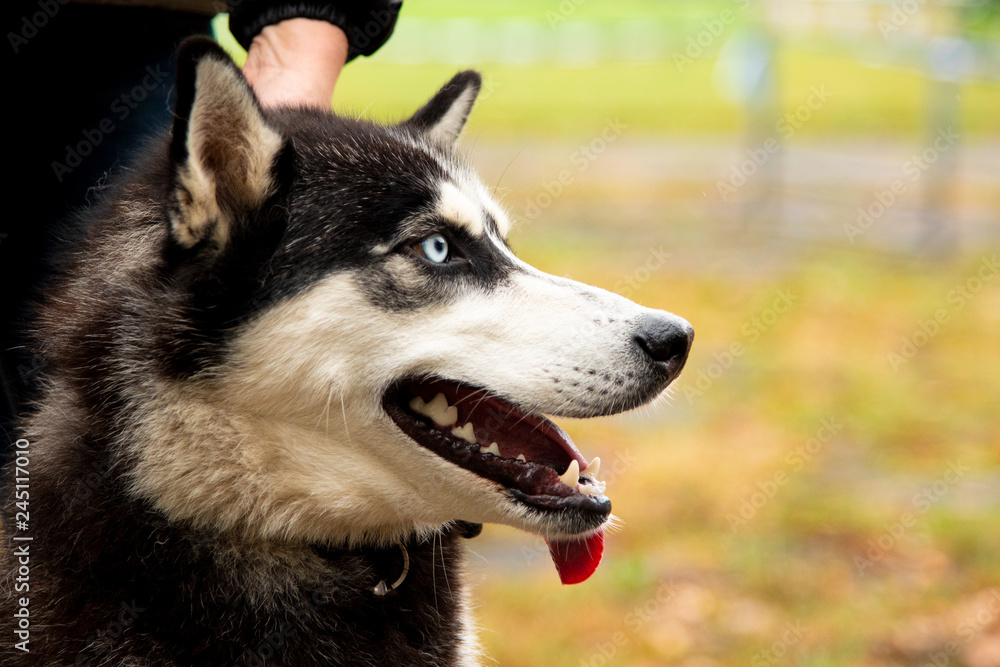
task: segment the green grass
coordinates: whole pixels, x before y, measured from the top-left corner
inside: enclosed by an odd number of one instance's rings
[[[713,83],[715,60],[707,57],[680,68],[669,59],[643,64],[600,63],[584,67],[561,67],[553,63],[540,63],[529,67],[486,62],[474,65],[483,72],[487,86],[470,123],[469,136],[501,139],[515,137],[593,137],[615,119],[627,125],[629,133],[672,136],[727,135],[743,130],[747,122],[745,110],[723,99]],[[775,109],[763,118],[776,137],[783,134],[777,123],[809,102],[811,90],[821,86],[833,94],[819,109],[808,111],[808,117],[794,133],[799,137],[889,136],[923,137],[928,99],[941,93],[916,70],[871,68],[842,51],[812,52],[789,45],[778,50],[775,71],[779,89]],[[335,94],[334,107],[340,113],[382,120],[399,120],[411,114],[461,66],[445,64],[400,64],[382,61],[378,53],[371,59],[362,58],[346,67]],[[1000,131],[1000,84],[974,81],[960,86],[957,124],[964,135],[999,135]],[[242,57],[229,39],[222,39],[240,61]]]
[[[496,19],[525,17],[545,20],[547,12],[562,13],[574,19],[618,19],[624,17],[640,17],[652,19],[669,18],[673,20],[688,20],[711,15],[736,4],[725,0],[673,0],[668,3],[650,0],[572,0],[540,3],[534,0],[506,0],[502,2],[483,2],[471,3],[458,0],[436,0],[407,5],[402,16],[406,18],[450,18],[454,17]]]

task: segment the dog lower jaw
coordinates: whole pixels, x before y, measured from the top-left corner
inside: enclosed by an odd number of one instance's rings
[[[504,523],[541,535],[577,536],[598,530],[608,519],[612,504],[604,494],[604,483],[598,480],[599,461],[587,462],[566,434],[549,420],[520,411],[513,405],[482,390],[459,383],[435,378],[401,382],[385,393],[382,401],[385,412],[407,437],[439,457],[494,485],[511,506],[505,513],[510,517]],[[439,486],[443,492],[459,479],[442,472]]]

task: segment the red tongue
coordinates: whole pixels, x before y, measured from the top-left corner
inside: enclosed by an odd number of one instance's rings
[[[594,573],[601,562],[604,548],[604,534],[602,529],[588,537],[574,540],[547,542],[550,553],[560,577],[561,581],[564,585],[580,583],[586,580]]]

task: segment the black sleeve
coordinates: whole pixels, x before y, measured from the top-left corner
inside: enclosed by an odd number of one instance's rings
[[[370,56],[389,39],[395,25],[403,0],[336,0],[305,2],[296,2],[289,0],[228,0],[230,31],[242,46],[248,50],[254,37],[265,27],[290,18],[309,18],[327,21],[341,28],[347,36],[349,44],[348,62],[360,55]]]

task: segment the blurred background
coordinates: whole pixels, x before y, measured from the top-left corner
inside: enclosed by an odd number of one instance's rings
[[[470,544],[469,571],[484,647],[501,666],[927,665],[1000,666],[1000,248],[1000,2],[916,0],[521,0],[486,2],[406,0],[395,35],[381,51],[346,68],[334,99],[338,113],[394,121],[409,115],[457,70],[473,66],[484,75],[484,86],[461,147],[516,220],[510,243],[524,259],[549,272],[588,282],[687,318],[697,330],[692,355],[669,400],[623,416],[583,422],[560,420],[587,457],[599,456],[621,528],[608,536],[603,565],[587,583],[563,588],[541,540],[491,525]]]

